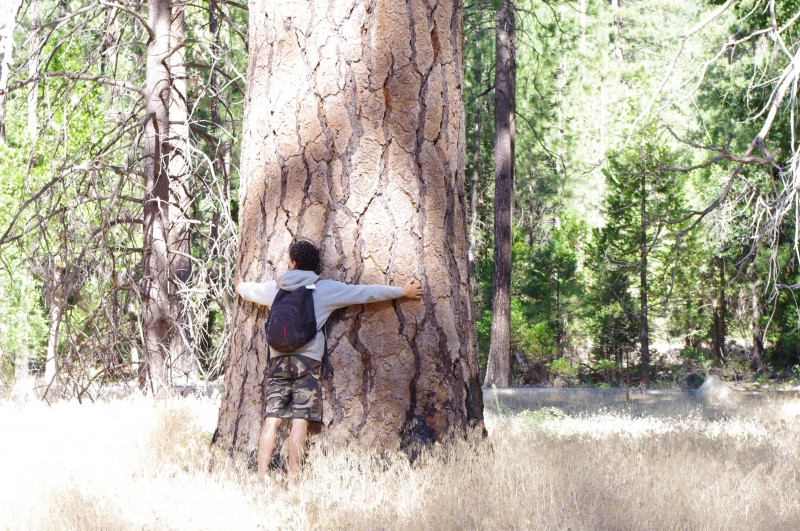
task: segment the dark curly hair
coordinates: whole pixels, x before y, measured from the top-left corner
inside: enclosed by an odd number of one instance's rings
[[[310,242],[305,240],[301,240],[292,244],[289,249],[289,258],[296,263],[296,269],[301,270],[312,271],[319,274],[321,261],[320,253],[316,246]]]

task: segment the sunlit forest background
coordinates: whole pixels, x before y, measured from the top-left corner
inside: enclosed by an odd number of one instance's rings
[[[800,66],[800,3],[796,0],[518,0],[513,2],[516,62],[514,182],[510,337],[513,385],[600,386],[697,386],[709,372],[758,384],[800,381],[800,341],[798,223],[797,91]],[[148,39],[143,4],[121,1],[3,0],[0,17],[0,381],[6,388],[25,375],[37,375],[43,389],[56,382],[70,396],[92,396],[107,383],[137,382],[142,349],[143,131],[150,118],[145,112]],[[187,263],[174,284],[182,353],[172,372],[174,385],[219,379],[227,347],[238,224],[239,160],[248,58],[246,6],[230,0],[203,0],[185,5],[179,79],[185,82],[185,127],[178,130],[183,167],[171,172],[170,201],[188,235],[182,253]],[[467,225],[480,362],[485,366],[491,342],[493,253],[495,17],[500,1],[478,0],[463,5]]]

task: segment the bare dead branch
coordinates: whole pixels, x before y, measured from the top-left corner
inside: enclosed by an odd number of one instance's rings
[[[94,76],[79,74],[68,72],[56,72],[52,71],[50,72],[42,73],[30,78],[14,82],[5,89],[0,90],[0,95],[7,94],[26,86],[50,78],[63,78],[94,82],[100,84],[123,88],[137,93],[144,98],[146,95],[145,89],[129,82],[116,79],[109,78],[102,76]]]

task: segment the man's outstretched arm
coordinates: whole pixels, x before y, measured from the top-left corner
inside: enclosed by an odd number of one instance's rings
[[[254,282],[241,282],[236,285],[236,292],[245,299],[252,302],[264,305],[271,305],[277,292],[277,286],[274,280],[262,283]]]
[[[423,295],[422,286],[416,281],[412,281],[401,287],[377,284],[369,285],[352,285],[335,281],[327,286],[323,303],[331,310],[348,306],[380,302],[405,297],[418,301]]]

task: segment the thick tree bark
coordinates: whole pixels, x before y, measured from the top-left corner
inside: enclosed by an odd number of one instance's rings
[[[513,1],[503,0],[496,16],[495,112],[495,186],[494,209],[494,267],[492,280],[493,292],[491,341],[484,386],[508,387],[510,383],[511,363],[510,340],[510,302],[511,268],[513,184],[514,177],[515,95],[515,18]]]
[[[4,0],[0,6],[0,92],[7,87],[13,55],[13,35],[16,25],[16,18],[21,4],[21,0]],[[0,144],[6,143],[6,126],[5,122],[6,110],[6,94],[0,94]]]
[[[462,97],[462,15],[460,1],[444,0],[432,7],[421,0],[398,3],[393,0],[356,1],[354,5],[337,2],[250,0],[248,88],[240,192],[240,232],[238,270],[241,280],[268,280],[288,268],[287,247],[296,238],[306,238],[321,246],[324,268],[321,276],[351,283],[404,283],[413,277],[422,281],[425,292],[422,302],[398,301],[349,308],[328,322],[328,350],[323,377],[325,437],[340,443],[350,441],[381,449],[395,449],[419,442],[443,440],[472,426],[482,427],[482,398],[477,376],[477,356],[468,277],[465,201],[464,116]],[[263,329],[265,310],[238,299],[234,307],[231,345],[225,368],[226,384],[215,441],[225,448],[253,451],[265,408],[267,354]]]

